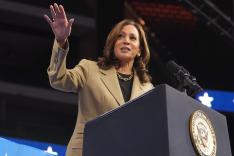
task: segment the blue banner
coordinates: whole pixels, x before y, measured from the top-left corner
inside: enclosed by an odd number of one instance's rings
[[[19,155],[25,156],[29,155],[38,156],[65,156],[66,146],[54,144],[52,143],[41,142],[29,140],[15,138],[7,137],[3,137],[5,138],[0,138],[0,156],[21,156]]]
[[[204,90],[203,92],[199,93],[195,98],[203,104],[215,110],[219,111],[230,112],[234,112],[234,92],[221,91],[213,90]]]

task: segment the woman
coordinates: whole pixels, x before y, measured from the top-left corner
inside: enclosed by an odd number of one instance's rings
[[[48,74],[51,86],[56,89],[68,92],[77,92],[79,96],[78,101],[79,108],[76,126],[67,148],[66,156],[82,156],[83,131],[85,123],[108,111],[116,108],[123,104],[127,101],[135,98],[153,88],[153,86],[150,82],[151,78],[148,74],[146,67],[150,57],[150,55],[144,31],[140,25],[131,20],[124,20],[120,22],[112,29],[107,38],[104,50],[103,57],[97,62],[83,59],[72,69],[66,69],[66,56],[68,52],[68,39],[74,19],[67,20],[63,6],[55,4],[50,6],[53,21],[47,15],[43,15],[51,27],[55,37],[50,64],[48,68]]]

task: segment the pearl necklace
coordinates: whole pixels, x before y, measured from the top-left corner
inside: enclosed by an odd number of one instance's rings
[[[130,73],[132,74],[128,77],[122,77],[117,71],[117,77],[122,80],[124,81],[128,81],[132,79],[133,77],[133,73]]]

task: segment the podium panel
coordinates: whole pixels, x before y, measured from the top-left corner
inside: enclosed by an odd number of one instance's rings
[[[154,89],[116,109],[109,112],[87,123],[85,127],[84,145],[83,156],[183,156],[197,156],[196,151],[191,141],[189,127],[189,120],[192,113],[198,110],[201,110],[206,113],[209,118],[210,119],[215,131],[217,143],[217,147],[216,156],[232,156],[226,120],[225,116],[199,103],[199,102],[167,85],[159,85]]]

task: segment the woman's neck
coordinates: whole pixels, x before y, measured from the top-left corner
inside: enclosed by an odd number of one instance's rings
[[[123,63],[120,65],[121,66],[116,69],[118,73],[119,72],[120,73],[129,75],[132,74],[133,62],[129,62],[127,63]]]

